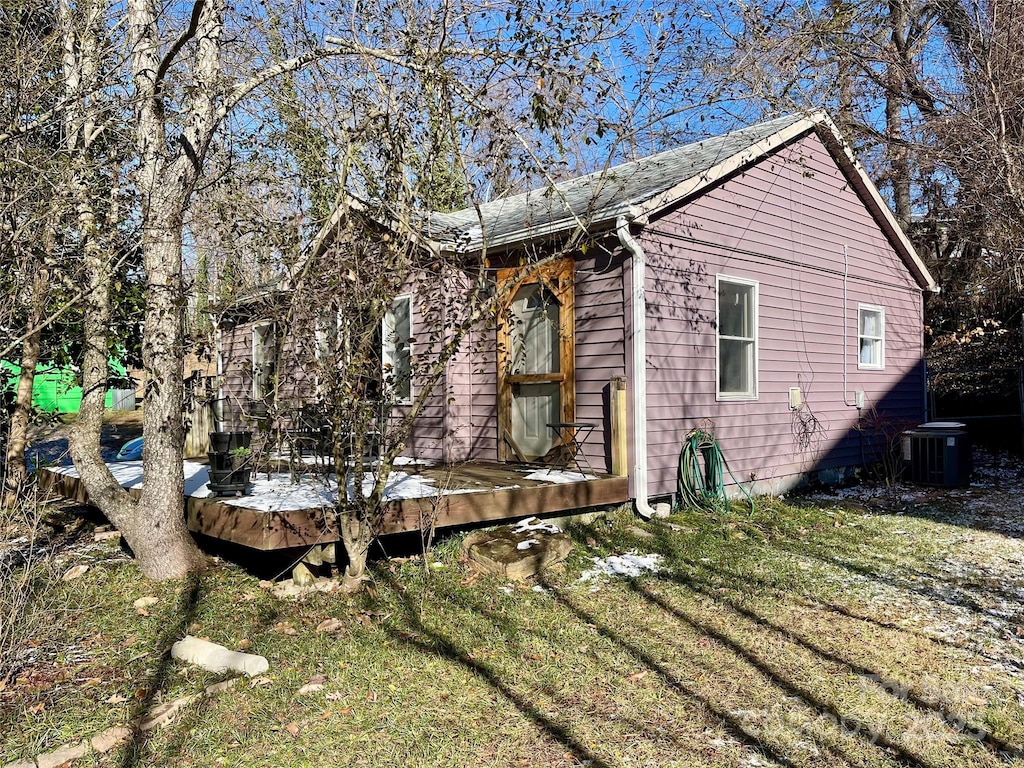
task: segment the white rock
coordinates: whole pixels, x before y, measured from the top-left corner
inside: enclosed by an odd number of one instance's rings
[[[84,564],[79,564],[67,570],[61,577],[63,581],[69,581],[82,576],[89,570],[89,566]]]
[[[65,745],[54,751],[39,755],[36,760],[37,768],[57,768],[70,761],[74,761],[83,757],[89,752],[89,744],[85,741],[70,745]]]
[[[171,657],[194,664],[214,673],[233,671],[252,676],[262,674],[270,668],[266,658],[258,655],[232,651],[223,646],[191,636],[187,636],[172,646]]]

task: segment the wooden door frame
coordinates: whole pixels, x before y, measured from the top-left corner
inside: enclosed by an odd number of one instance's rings
[[[516,457],[509,443],[511,435],[512,388],[514,384],[541,381],[559,382],[562,422],[575,421],[575,354],[574,259],[567,258],[536,267],[527,266],[499,269],[496,276],[498,293],[502,298],[498,308],[497,329],[498,445],[498,459],[504,463]],[[521,286],[539,284],[548,289],[559,303],[559,374],[511,376],[511,335],[509,325],[512,303]]]

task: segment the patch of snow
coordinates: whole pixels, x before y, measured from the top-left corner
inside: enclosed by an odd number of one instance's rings
[[[531,517],[518,522],[513,528],[513,533],[518,534],[526,534],[538,531],[554,534],[560,533],[561,529],[550,523],[546,523],[535,517]]]
[[[531,471],[524,471],[527,480],[539,482],[564,483],[575,483],[597,479],[597,476],[575,472],[560,470],[535,470]]]
[[[394,463],[393,461],[394,466],[406,466],[413,465],[421,467],[429,467],[434,466],[435,462],[411,457],[400,456],[395,458]]]
[[[338,492],[334,476],[303,476],[294,482],[290,473],[253,472],[247,495],[219,497],[221,503],[267,512],[284,512],[333,506],[337,504]],[[438,490],[436,480],[413,473],[397,470],[389,473],[383,495],[385,501],[426,498],[450,495],[484,492],[490,488],[452,489]],[[208,486],[209,474],[207,465],[187,460],[183,462],[186,497],[209,498],[213,495]],[[125,488],[139,488],[142,484],[142,461],[128,461],[107,464],[117,482]],[[363,475],[362,490],[365,495],[369,495],[376,479],[375,472],[368,471]],[[52,471],[72,477],[79,477],[75,467],[69,466],[52,467]],[[395,463],[425,467],[425,462],[409,460]],[[349,499],[355,496],[354,477],[348,485]],[[538,522],[537,530],[559,530]],[[515,484],[504,488],[520,488]]]
[[[579,581],[584,582],[600,578],[601,576],[635,578],[647,573],[657,573],[661,570],[660,562],[662,557],[659,553],[642,555],[633,550],[621,556],[613,555],[606,558],[590,558],[596,567],[586,571],[581,575]]]
[[[316,483],[304,480],[293,484],[288,473],[275,473],[268,476],[262,473],[252,478],[249,494],[239,497],[224,497],[218,500],[222,503],[267,512],[280,512],[329,507],[336,505],[338,496],[335,484]],[[192,496],[199,498],[211,496],[208,486],[204,486]]]
[[[541,543],[536,539],[531,538],[518,543],[517,546],[517,550],[524,551],[530,549],[533,545]]]

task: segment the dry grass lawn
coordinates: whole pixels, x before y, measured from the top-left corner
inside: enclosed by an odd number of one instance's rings
[[[268,674],[187,705],[167,727],[143,733],[108,753],[81,758],[78,765],[147,766],[762,766],[996,766],[1018,761],[1024,744],[1023,539],[1019,468],[991,462],[970,491],[885,493],[863,488],[837,495],[769,502],[719,515],[683,511],[667,521],[643,523],[622,512],[570,531],[576,550],[565,568],[536,584],[514,585],[472,576],[457,559],[457,539],[444,542],[426,557],[378,562],[368,593],[353,599],[316,593],[298,602],[277,599],[244,569],[225,563],[188,584],[149,584],[113,542],[93,542],[88,523],[33,568],[30,603],[11,676],[0,691],[0,765],[32,758],[119,724],[135,724],[157,704],[198,692],[221,678],[169,660],[168,647],[186,632],[269,658]],[[597,558],[631,551],[660,554],[661,571],[634,578],[579,579]],[[77,563],[91,566],[82,577],[62,582],[59,575]],[[144,595],[159,598],[147,609],[133,606]],[[317,631],[327,618],[337,619],[334,632]]]

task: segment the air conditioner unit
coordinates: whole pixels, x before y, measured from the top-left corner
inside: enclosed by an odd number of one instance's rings
[[[915,484],[949,487],[968,487],[970,480],[971,466],[970,445],[965,425],[958,422],[930,422],[903,433],[902,439],[903,457],[908,479]]]

